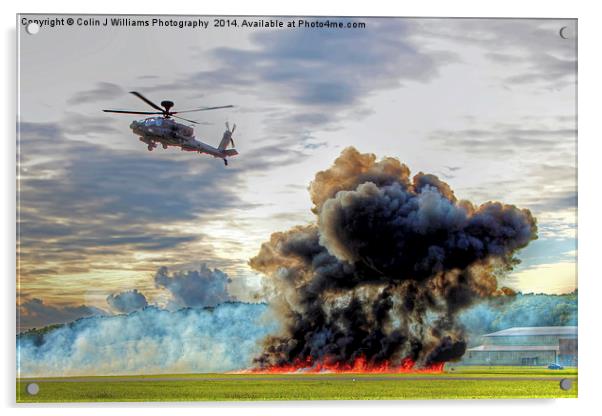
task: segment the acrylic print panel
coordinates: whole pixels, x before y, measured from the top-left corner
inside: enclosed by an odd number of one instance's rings
[[[19,85],[18,142],[17,398],[18,402],[394,399],[505,398],[577,397],[576,154],[577,21],[573,19],[504,19],[179,16],[22,15],[18,17]]]

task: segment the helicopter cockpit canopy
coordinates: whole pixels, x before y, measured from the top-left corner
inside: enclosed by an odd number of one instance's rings
[[[163,125],[164,121],[165,120],[161,117],[158,117],[154,118],[150,118],[138,121],[145,126],[150,127],[155,126],[159,127]]]

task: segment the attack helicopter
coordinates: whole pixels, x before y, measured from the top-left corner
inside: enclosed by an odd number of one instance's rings
[[[134,121],[129,125],[134,134],[139,136],[139,140],[146,144],[149,151],[155,149],[159,142],[165,150],[170,146],[179,147],[184,151],[203,153],[222,159],[227,167],[228,163],[227,158],[237,155],[232,135],[236,128],[235,123],[231,128],[226,121],[226,129],[219,144],[215,147],[197,140],[194,135],[194,129],[190,126],[176,122],[173,117],[194,124],[200,123],[182,117],[177,114],[230,108],[234,105],[210,107],[204,107],[195,109],[178,111],[171,111],[175,102],[167,100],[161,101],[160,106],[148,99],[139,92],[131,91],[130,93],[143,101],[157,111],[110,110],[110,109],[101,110],[110,113],[150,115],[154,116],[141,120]],[[231,149],[227,149],[229,145],[233,145]]]

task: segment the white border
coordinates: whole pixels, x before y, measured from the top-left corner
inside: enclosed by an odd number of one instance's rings
[[[69,0],[37,1],[3,1],[0,17],[4,34],[2,67],[5,96],[2,102],[2,119],[5,133],[2,146],[3,165],[0,169],[3,202],[0,206],[4,223],[1,249],[4,309],[2,353],[2,405],[7,409],[5,414],[11,414],[80,415],[82,405],[57,405],[47,408],[39,406],[20,406],[15,410],[15,307],[15,162],[16,44],[15,13],[65,13],[200,14],[237,14],[411,16],[520,17],[558,17],[579,19],[579,309],[580,342],[579,400],[515,400],[376,402],[343,402],[225,403],[179,405],[175,404],[108,404],[87,406],[85,412],[90,415],[104,415],[109,406],[112,414],[139,414],[164,416],[168,414],[205,414],[217,415],[235,413],[288,416],[314,414],[331,414],[343,411],[347,415],[364,415],[372,409],[380,413],[436,413],[448,415],[503,415],[526,412],[566,415],[598,413],[600,407],[596,401],[601,377],[599,351],[602,345],[599,324],[601,283],[602,275],[599,264],[602,231],[600,227],[600,171],[597,167],[602,163],[600,124],[600,46],[602,18],[595,8],[595,2],[562,1],[530,2],[523,0],[508,0],[495,2],[462,0],[444,1],[399,2],[372,0],[356,4],[344,1],[305,0],[296,4],[280,1],[255,0],[251,1],[187,2],[178,3],[153,0],[126,3],[122,0],[104,0],[100,2],[88,2]]]

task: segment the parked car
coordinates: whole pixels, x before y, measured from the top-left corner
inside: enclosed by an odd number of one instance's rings
[[[548,369],[557,370],[561,370],[565,368],[561,365],[556,363],[551,363],[548,365]]]

